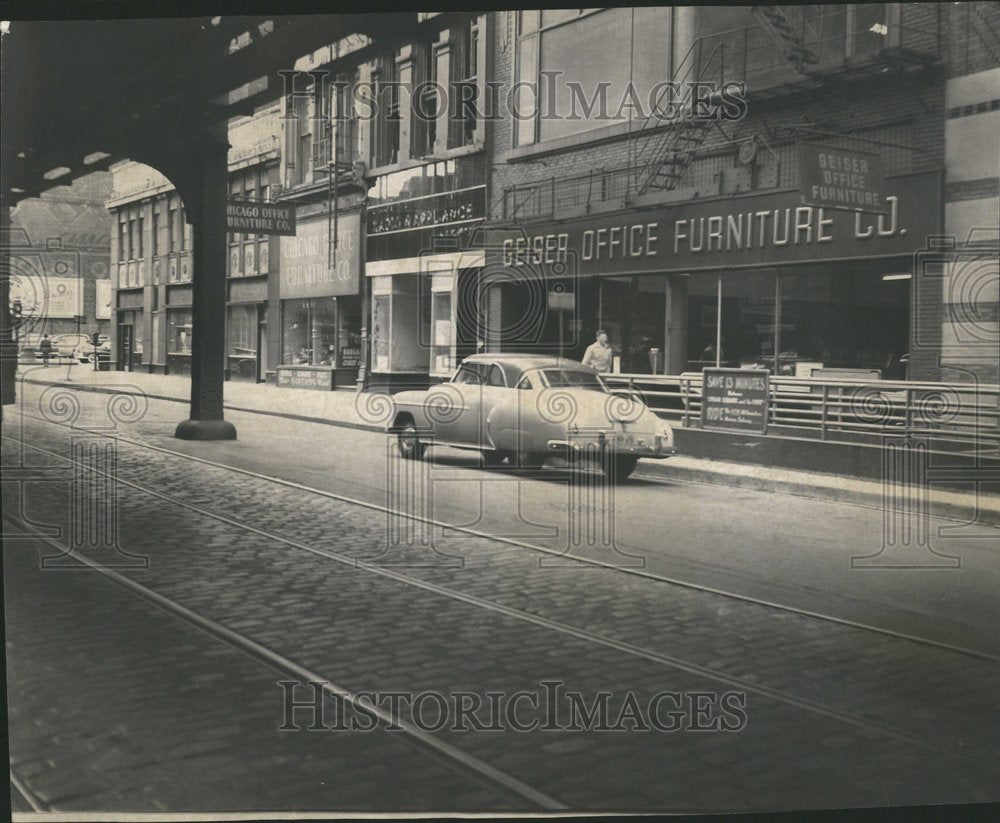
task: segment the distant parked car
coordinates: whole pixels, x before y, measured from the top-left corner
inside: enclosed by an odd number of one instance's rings
[[[73,351],[73,359],[81,363],[90,363],[95,352],[95,348],[91,342],[76,347]],[[111,358],[111,345],[110,340],[104,335],[104,340],[96,347],[96,351],[99,363]]]
[[[70,359],[75,359],[75,352],[78,347],[84,347],[90,345],[90,336],[86,334],[68,333],[67,334],[55,335],[50,338],[52,345],[52,353],[54,357]]]
[[[597,373],[575,361],[547,356],[507,354],[490,355],[476,354],[465,359],[449,382],[424,391],[402,392],[394,396],[397,410],[389,430],[396,433],[399,451],[404,458],[419,459],[429,443],[481,451],[486,465],[498,465],[506,460],[523,468],[540,468],[548,454],[559,453],[571,458],[579,453],[597,456],[606,475],[618,481],[629,477],[640,458],[663,459],[675,453],[671,428],[638,400],[611,393]]]

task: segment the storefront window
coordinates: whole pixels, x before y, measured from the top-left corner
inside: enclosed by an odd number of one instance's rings
[[[191,350],[192,322],[192,313],[190,309],[177,309],[168,311],[168,354],[190,354]]]
[[[901,359],[908,349],[909,319],[909,280],[879,273],[832,271],[789,271],[779,274],[770,271],[722,275],[721,349],[717,360],[724,366],[766,368],[777,374],[808,376],[812,368],[828,367],[878,370],[884,378],[904,377]],[[719,274],[693,274],[688,285],[687,370],[698,370],[716,364],[717,311]]]
[[[358,298],[350,298],[342,297],[337,299],[338,319],[338,333],[337,368],[359,368],[361,359],[361,315],[360,302]]]
[[[450,291],[437,291],[432,294],[431,343],[431,354],[430,371],[434,374],[449,374],[454,368],[452,353],[452,296]]]
[[[258,314],[256,305],[238,305],[229,307],[227,330],[227,346],[228,364],[232,378],[256,379],[257,365]]]
[[[335,360],[337,335],[336,300],[332,298],[312,298],[282,301],[282,363],[286,365],[333,365]]]
[[[431,338],[431,277],[423,274],[408,274],[390,277],[387,281],[373,286],[372,323],[373,372],[427,372],[429,368],[428,342]]]

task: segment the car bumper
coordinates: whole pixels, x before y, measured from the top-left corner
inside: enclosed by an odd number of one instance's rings
[[[667,443],[663,437],[656,435],[624,433],[616,433],[602,436],[574,438],[567,440],[551,440],[547,442],[548,451],[566,454],[575,454],[592,453],[611,447],[618,455],[632,455],[639,458],[664,459],[676,454],[676,449]]]

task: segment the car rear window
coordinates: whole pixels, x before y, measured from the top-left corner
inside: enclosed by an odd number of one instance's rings
[[[560,387],[579,388],[605,392],[606,390],[596,373],[571,370],[553,369],[547,369],[542,371],[547,382],[550,387]]]

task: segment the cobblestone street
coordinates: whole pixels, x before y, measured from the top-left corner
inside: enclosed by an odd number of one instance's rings
[[[217,444],[188,456],[143,433],[169,406],[104,433],[88,433],[106,414],[103,398],[78,394],[80,410],[73,420],[50,413],[6,417],[3,443],[8,659],[13,777],[35,803],[49,809],[537,809],[550,804],[576,809],[772,809],[995,800],[997,781],[997,660],[991,653],[899,636],[805,615],[795,610],[664,581],[653,562],[640,575],[552,554],[554,542],[499,540],[388,515],[384,482],[406,462],[372,463],[354,491],[384,486],[367,501],[303,484],[302,474],[282,469],[308,459],[289,423],[272,479],[234,469],[255,445]],[[417,715],[405,703],[398,720],[407,728],[429,726],[440,751],[400,731],[309,731],[313,709],[295,708],[297,731],[277,730],[285,721],[287,668],[267,664],[255,647],[352,693],[475,695],[482,720],[491,701],[527,694],[497,730],[434,728],[441,701],[425,701]],[[623,487],[617,490],[624,511],[633,495],[660,495],[658,518],[679,515],[693,492],[707,521],[733,504],[721,490]],[[566,729],[571,691],[590,706],[607,693],[606,720]],[[521,479],[519,494],[557,508],[564,486],[545,477]],[[660,703],[660,720],[679,708],[680,728],[650,728],[647,706],[663,691],[679,696]],[[456,526],[476,521],[479,503],[453,497],[444,510]],[[554,718],[530,699],[562,690]],[[981,562],[985,543],[963,543],[969,568]],[[484,470],[447,462],[446,469],[473,481]],[[101,520],[111,508],[118,512],[112,541]],[[701,693],[707,709],[699,722],[688,702]],[[386,455],[384,436],[372,433],[372,454]],[[79,562],[85,559],[124,579],[120,583]],[[655,540],[640,547],[652,557],[667,547]],[[328,699],[322,721],[333,726],[335,701]],[[298,703],[312,699],[304,683],[293,694]],[[966,615],[972,626],[991,618],[985,612]],[[725,693],[736,712],[719,711]],[[789,505],[837,507],[789,499]]]

